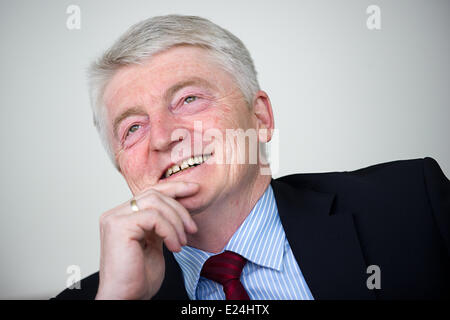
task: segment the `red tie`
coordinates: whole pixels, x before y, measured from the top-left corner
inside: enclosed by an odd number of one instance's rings
[[[245,289],[240,281],[240,276],[243,268],[246,262],[245,258],[231,251],[224,251],[223,253],[210,257],[204,264],[201,272],[201,276],[214,281],[222,285],[227,300],[250,300],[250,299]]]

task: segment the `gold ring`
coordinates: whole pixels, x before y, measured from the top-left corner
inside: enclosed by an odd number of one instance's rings
[[[133,212],[137,212],[139,211],[139,207],[137,205],[137,201],[134,199],[133,198],[130,202],[130,205]]]

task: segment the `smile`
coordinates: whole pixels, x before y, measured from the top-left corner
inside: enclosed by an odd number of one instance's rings
[[[213,154],[204,154],[206,155],[193,156],[189,158],[184,160],[180,163],[176,164],[169,168],[167,170],[164,174],[164,178],[167,178],[177,173],[199,165],[200,165],[208,160],[212,155]]]

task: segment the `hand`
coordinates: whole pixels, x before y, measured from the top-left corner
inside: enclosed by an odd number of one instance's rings
[[[193,233],[197,232],[197,227],[190,214],[175,198],[190,196],[198,192],[199,185],[194,183],[180,182],[166,182],[154,186],[135,197],[139,208],[139,212],[133,212],[129,201],[101,215],[100,222],[101,251],[100,266],[100,281],[96,299],[150,299],[158,292],[164,279],[165,267],[163,252],[163,242],[170,251],[180,252],[182,246],[187,244],[186,232]]]

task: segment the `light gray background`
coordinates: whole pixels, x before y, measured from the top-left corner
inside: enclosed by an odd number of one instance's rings
[[[126,185],[110,163],[92,125],[85,74],[87,65],[133,23],[151,16],[172,13],[200,15],[208,18],[231,31],[243,40],[254,58],[262,88],[269,93],[274,109],[276,126],[280,129],[280,169],[276,176],[292,173],[352,170],[386,161],[433,156],[450,177],[449,125],[450,115],[450,1],[280,1],[182,1],[86,1],[10,1],[0,0],[1,51],[0,56],[1,153],[0,250],[0,298],[49,298],[66,286],[66,267],[73,264],[80,265],[83,277],[98,270],[99,254],[98,219],[101,213],[129,199],[131,195]],[[382,30],[372,32],[366,28],[366,9],[371,3],[381,7]],[[70,31],[66,27],[66,9],[71,3],[81,7],[81,30]]]

